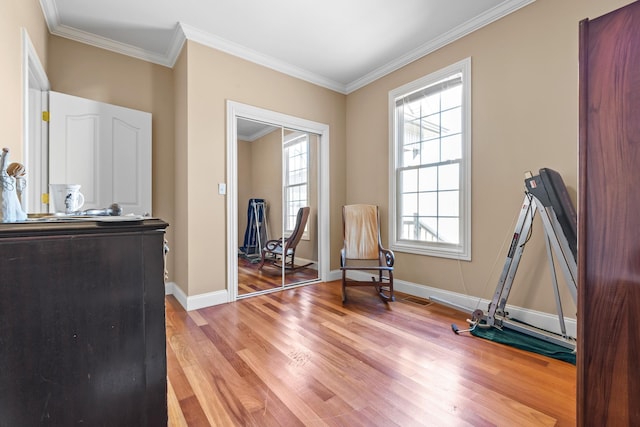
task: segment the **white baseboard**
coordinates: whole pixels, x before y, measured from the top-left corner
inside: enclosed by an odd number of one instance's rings
[[[165,295],[173,295],[174,293],[174,289],[179,286],[173,282],[165,282]]]
[[[428,286],[400,280],[394,278],[394,289],[400,292],[426,299],[435,298],[446,301],[454,305],[465,309],[469,316],[476,309],[482,309],[486,314],[490,300],[444,290]],[[561,333],[559,321],[557,314],[538,311],[511,305],[506,306],[509,317],[534,326],[557,334]],[[569,318],[565,316],[564,320],[567,334],[571,337],[577,337],[577,322],[575,318]],[[364,272],[353,271],[348,273],[348,276],[356,280],[370,280],[371,275]],[[330,280],[341,280],[341,271],[331,271],[330,277],[336,277]],[[467,318],[460,318],[462,323]]]
[[[298,266],[305,266],[305,267],[313,270],[317,270],[318,269],[318,265],[317,261],[301,258],[296,257],[295,260],[295,265]]]
[[[340,280],[342,279],[342,274],[341,270],[333,270],[329,272],[327,279],[327,281],[331,281]]]
[[[174,282],[165,283],[165,294],[168,295],[170,294],[174,296],[186,311],[190,311],[212,306],[223,304],[229,302],[229,296],[227,290],[211,292],[192,296],[187,296],[181,288]]]
[[[489,300],[453,292],[415,283],[394,279],[395,290],[410,295],[426,299],[434,298],[440,300],[446,301],[455,306],[462,308],[469,315],[476,309],[481,309],[486,312],[490,302]],[[168,282],[165,286],[165,293],[173,295],[187,311],[228,303],[230,298],[227,290],[211,292],[188,297],[176,283]],[[506,306],[510,317],[548,331],[561,334],[558,316],[552,313],[547,313],[511,305]],[[575,318],[564,317],[568,336],[577,337],[577,323]],[[348,277],[358,280],[370,280],[371,275],[364,272],[353,271],[348,273]],[[341,280],[342,275],[341,270],[333,270],[328,274],[327,281]],[[461,317],[461,324],[467,318]]]

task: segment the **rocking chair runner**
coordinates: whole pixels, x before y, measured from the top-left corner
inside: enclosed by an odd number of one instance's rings
[[[261,257],[261,261],[258,268],[260,270],[267,261],[278,267],[283,267],[290,270],[295,269],[295,254],[296,248],[304,232],[310,211],[310,207],[303,207],[298,210],[296,224],[293,231],[289,237],[272,240],[267,241],[262,250]],[[280,259],[281,265],[276,263]]]
[[[380,219],[378,206],[358,204],[343,206],[343,225],[344,245],[341,251],[341,257],[340,264],[342,272],[342,301],[346,302],[346,286],[374,286],[383,302],[394,301],[393,278],[394,253],[382,246],[380,238]],[[349,270],[376,272],[378,277],[372,277],[371,282],[357,281],[347,279],[346,274]]]

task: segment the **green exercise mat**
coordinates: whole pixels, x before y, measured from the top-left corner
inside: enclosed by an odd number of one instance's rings
[[[576,364],[576,354],[571,350],[562,346],[507,328],[499,329],[493,327],[487,328],[477,327],[470,332],[475,336],[528,351],[533,352],[574,364]]]

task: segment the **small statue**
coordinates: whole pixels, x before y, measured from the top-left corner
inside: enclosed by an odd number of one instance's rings
[[[5,222],[26,221],[27,215],[23,209],[18,198],[16,177],[9,175],[8,171],[9,157],[9,148],[3,148],[0,157],[0,221]],[[11,170],[19,175],[20,180],[17,182],[21,184],[20,194],[24,188],[24,167],[21,171]]]
[[[25,166],[18,162],[14,162],[9,164],[7,168],[7,174],[10,176],[15,178],[17,195],[22,204],[22,194],[26,186],[26,173]]]

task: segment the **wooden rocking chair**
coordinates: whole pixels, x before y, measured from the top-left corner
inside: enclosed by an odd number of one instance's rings
[[[344,206],[342,215],[343,219],[343,226],[344,244],[341,252],[340,267],[342,271],[342,301],[346,302],[346,286],[374,286],[381,299],[386,302],[395,300],[393,286],[394,253],[390,250],[383,248],[380,239],[380,221],[378,206],[358,204]],[[378,275],[373,277],[370,282],[349,280],[346,276],[348,270],[363,271],[374,271]]]
[[[263,268],[264,264],[268,262],[277,267],[283,267],[288,270],[292,270],[296,268],[295,263],[294,264],[296,247],[300,240],[304,232],[310,211],[310,207],[303,207],[298,210],[295,228],[289,237],[272,240],[267,241],[261,252],[261,261],[258,267],[259,270]]]

